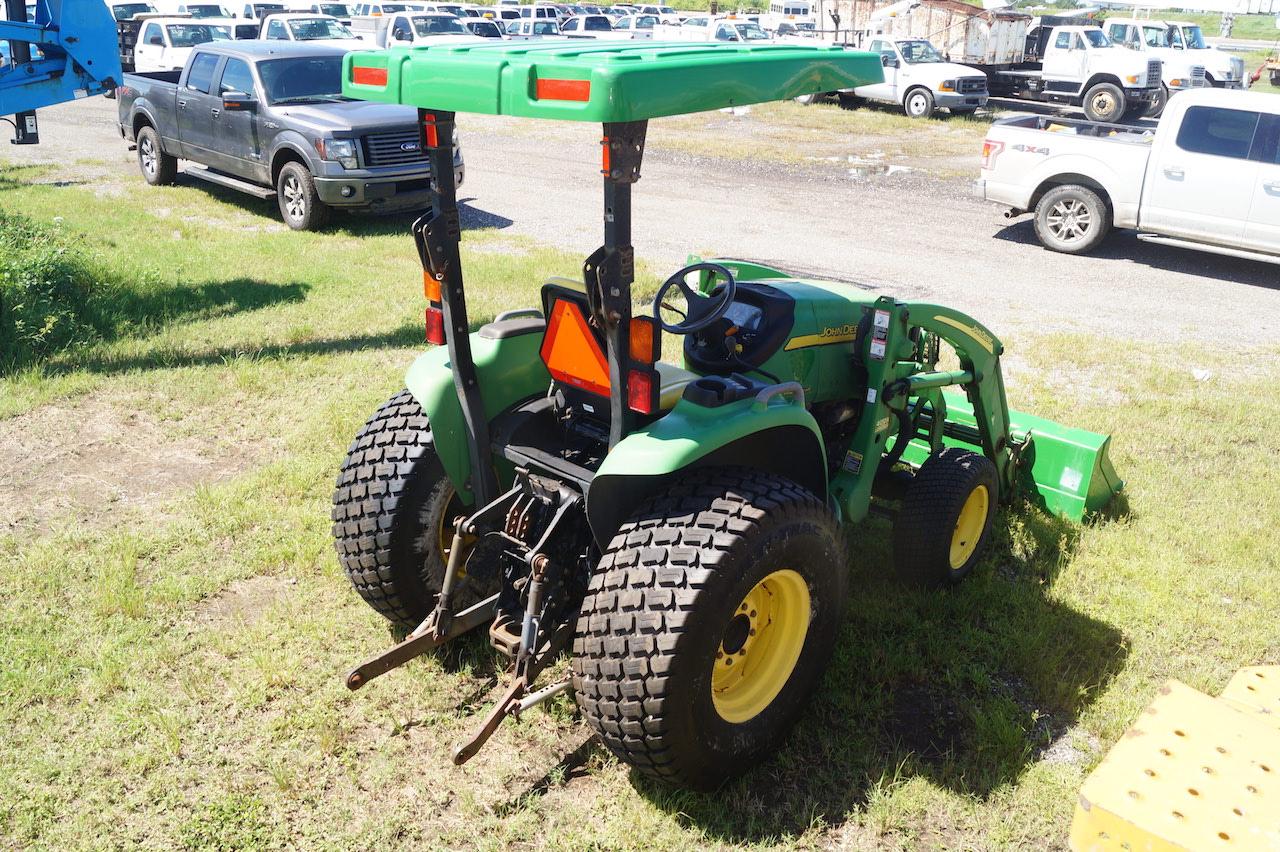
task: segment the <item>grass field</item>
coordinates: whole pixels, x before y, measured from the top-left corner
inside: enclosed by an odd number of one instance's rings
[[[0,450],[12,485],[0,491],[0,846],[19,849],[816,848],[1050,848],[1062,846],[1079,783],[1169,676],[1215,694],[1240,665],[1280,662],[1280,465],[1275,464],[1280,344],[1248,340],[1226,349],[1092,338],[1051,332],[1009,340],[1008,387],[1014,406],[1115,436],[1113,456],[1128,493],[1108,516],[1074,527],[1020,506],[1000,513],[993,550],[966,585],[944,594],[904,590],[886,577],[888,525],[873,521],[855,529],[854,592],[828,677],[808,713],[777,758],[713,796],[669,791],[631,775],[595,743],[565,697],[503,728],[474,762],[454,770],[446,755],[496,696],[504,677],[483,640],[472,637],[352,695],[340,682],[351,663],[393,640],[385,624],[350,591],[330,547],[327,516],[332,481],[351,435],[382,400],[396,392],[421,340],[421,278],[404,220],[343,220],[327,234],[295,234],[281,227],[268,205],[192,186],[97,195],[91,187],[46,184],[40,169],[6,167],[0,205],[57,231],[128,303],[100,339],[0,379]],[[473,226],[463,240],[473,321],[532,302],[544,276],[574,273],[581,259]]]

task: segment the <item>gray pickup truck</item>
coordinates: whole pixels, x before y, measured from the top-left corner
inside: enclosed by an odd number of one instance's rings
[[[277,41],[221,41],[197,46],[182,70],[139,74],[125,73],[118,93],[120,134],[134,146],[143,176],[152,186],[173,183],[179,159],[189,161],[185,174],[264,198],[276,198],[285,222],[297,231],[322,227],[332,208],[394,213],[428,207],[430,167],[420,142],[416,111],[410,107],[350,100],[341,95],[342,48]],[[459,150],[454,165],[458,182],[463,180],[464,164]]]

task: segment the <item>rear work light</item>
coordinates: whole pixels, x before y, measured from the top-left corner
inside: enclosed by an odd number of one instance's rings
[[[657,407],[658,384],[656,371],[648,371],[633,369],[628,372],[627,383],[627,402],[630,409],[638,413],[648,415],[654,413]]]
[[[984,139],[982,153],[981,168],[984,170],[994,168],[994,164],[997,157],[1004,147],[1004,143],[999,141],[988,139]]]
[[[426,309],[425,318],[425,324],[426,338],[429,343],[436,345],[442,345],[446,343],[445,336],[443,311],[440,307],[431,306]]]

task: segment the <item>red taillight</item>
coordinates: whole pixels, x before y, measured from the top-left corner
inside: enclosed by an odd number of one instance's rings
[[[654,372],[631,369],[628,374],[627,387],[628,405],[631,410],[643,414],[652,414],[656,406],[657,396]]]
[[[982,153],[981,168],[985,170],[993,168],[995,160],[999,153],[1003,150],[1004,146],[1003,142],[988,139],[984,139]]]
[[[427,307],[425,315],[425,322],[426,338],[429,343],[436,345],[445,345],[445,337],[443,311],[436,307]]]

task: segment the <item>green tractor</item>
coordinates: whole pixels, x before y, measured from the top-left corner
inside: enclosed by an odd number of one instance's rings
[[[337,481],[332,525],[340,560],[359,594],[387,619],[411,631],[404,640],[350,671],[351,690],[462,633],[486,626],[491,644],[511,659],[510,685],[471,738],[454,752],[456,764],[473,756],[503,720],[567,689],[604,745],[638,771],[676,785],[711,788],[771,752],[805,705],[832,654],[848,591],[849,528],[874,511],[892,514],[895,569],[912,582],[943,587],[969,575],[987,543],[998,504],[1020,497],[1074,520],[1104,506],[1121,486],[1107,458],[1108,438],[1008,410],[1001,373],[1001,341],[974,319],[944,307],[905,302],[739,260],[698,260],[670,275],[655,296],[652,316],[632,311],[631,189],[639,178],[648,119],[850,88],[880,77],[878,57],[838,47],[593,43],[418,47],[346,55],[343,92],[353,97],[419,107],[422,143],[433,165],[433,209],[412,226],[424,270],[427,339],[438,345],[415,360],[403,390],[376,412],[355,438]],[[466,312],[452,148],[458,111],[602,123],[603,245],[584,261],[580,280],[548,280],[537,308],[507,312],[472,332]],[[683,337],[682,365],[660,360],[662,332]],[[572,676],[539,688],[539,675],[566,653]]]

